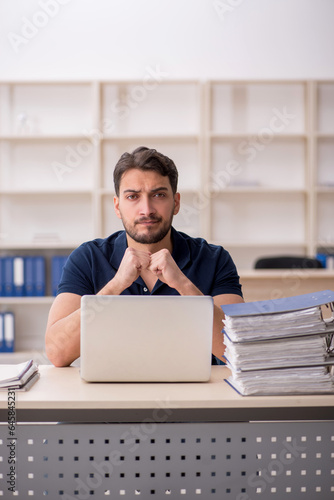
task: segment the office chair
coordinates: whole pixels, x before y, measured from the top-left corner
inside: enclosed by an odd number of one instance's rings
[[[323,268],[322,263],[317,259],[304,256],[273,256],[271,257],[262,257],[256,260],[254,267],[256,269],[289,269],[293,268],[306,269],[316,269]]]

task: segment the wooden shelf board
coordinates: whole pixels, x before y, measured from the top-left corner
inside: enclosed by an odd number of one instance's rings
[[[68,190],[17,190],[13,189],[11,190],[0,190],[0,195],[7,196],[46,196],[50,195],[55,196],[64,196],[73,195],[71,196],[80,195],[91,196],[95,193],[91,190],[72,190],[74,189]]]
[[[52,240],[52,241],[41,240],[37,242],[16,242],[12,241],[0,242],[0,250],[27,250],[60,249],[74,249],[78,247],[83,241],[78,241],[74,242],[68,241],[67,242],[63,241],[61,242]]]
[[[318,186],[316,189],[317,193],[322,194],[322,193],[327,194],[333,194],[334,192],[334,185],[332,186]]]
[[[286,189],[282,188],[258,187],[253,187],[244,185],[246,186],[230,187],[225,189],[217,190],[211,190],[211,195],[228,194],[265,194],[263,195],[270,194],[275,194],[279,195],[284,194],[307,194],[307,188]]]
[[[246,250],[249,248],[264,248],[262,247],[269,248],[288,248],[295,247],[297,248],[306,247],[306,243],[303,241],[299,242],[283,241],[279,241],[275,242],[271,241],[258,241],[254,242],[250,241],[225,241],[211,240],[210,243],[222,246],[227,249],[232,248],[242,248]]]
[[[39,297],[33,296],[35,297],[0,297],[0,306],[3,305],[51,305],[55,297],[51,296],[47,296]]]
[[[41,135],[43,134],[35,135],[0,135],[0,140],[5,141],[17,142],[22,141],[55,141],[75,141],[92,140],[96,141],[96,137],[92,135],[86,135],[78,133],[76,134],[70,134],[66,135],[58,134],[60,135],[54,134],[49,134]]]
[[[316,138],[321,139],[329,139],[334,140],[334,131],[332,132],[328,132],[322,133],[324,132],[318,132],[315,134]]]
[[[151,140],[157,140],[161,141],[166,142],[170,140],[179,142],[187,140],[195,141],[199,140],[200,136],[199,134],[192,134],[194,133],[186,134],[159,134],[149,133],[147,134],[132,134],[106,135],[102,138],[102,142],[124,141]]]
[[[245,139],[259,135],[259,130],[253,131],[237,133],[212,132],[209,133],[209,137],[212,139]],[[301,132],[303,133],[291,133],[289,134],[273,133],[273,140],[277,140],[281,139],[283,140],[298,139],[306,139],[309,134]]]

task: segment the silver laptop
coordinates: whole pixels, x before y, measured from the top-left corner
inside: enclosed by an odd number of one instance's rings
[[[86,295],[81,298],[81,363],[80,374],[83,379],[90,382],[177,382],[208,381],[211,373],[211,360],[213,317],[213,298],[208,296],[108,296]]]

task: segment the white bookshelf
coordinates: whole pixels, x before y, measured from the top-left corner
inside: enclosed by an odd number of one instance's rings
[[[308,182],[308,173],[310,166],[308,160],[308,113],[307,104],[308,82],[237,82],[213,81],[208,83],[207,97],[208,105],[207,130],[207,161],[211,168],[212,187],[214,195],[211,207],[211,232],[209,237],[216,241],[223,242],[233,255],[239,269],[251,269],[257,256],[284,253],[309,254],[307,208],[311,187]]]
[[[334,81],[330,82],[318,82],[316,91],[315,108],[315,180],[316,190],[315,194],[316,202],[315,225],[315,239],[316,245],[321,247],[334,246],[334,230],[333,225],[334,203]]]
[[[122,153],[143,145],[157,149],[174,159],[179,171],[179,189],[181,193],[181,211],[174,220],[175,227],[194,236],[202,236],[227,248],[233,256],[241,276],[252,268],[259,256],[279,254],[314,255],[318,246],[328,248],[334,246],[333,216],[334,212],[334,81],[148,81],[142,81],[28,82],[0,82],[0,254],[47,254],[68,252],[84,241],[97,237],[104,237],[123,227],[113,210],[113,168]],[[24,318],[34,315],[40,323],[29,326],[29,331],[38,332],[38,346],[42,346],[46,317],[53,298],[44,301],[0,298],[0,310],[14,308],[18,316],[17,333],[20,348],[27,345],[30,336],[23,331]]]

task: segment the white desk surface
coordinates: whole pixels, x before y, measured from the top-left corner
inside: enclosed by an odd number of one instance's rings
[[[131,409],[160,408],[190,409],[195,408],[273,408],[288,407],[292,408],[305,407],[334,407],[334,395],[300,396],[271,396],[243,397],[236,393],[224,380],[229,374],[229,370],[222,366],[213,366],[210,382],[204,383],[87,383],[81,380],[78,367],[57,368],[49,365],[41,365],[39,368],[41,377],[28,392],[16,392],[16,409]],[[0,408],[7,409],[7,392],[0,392]]]

